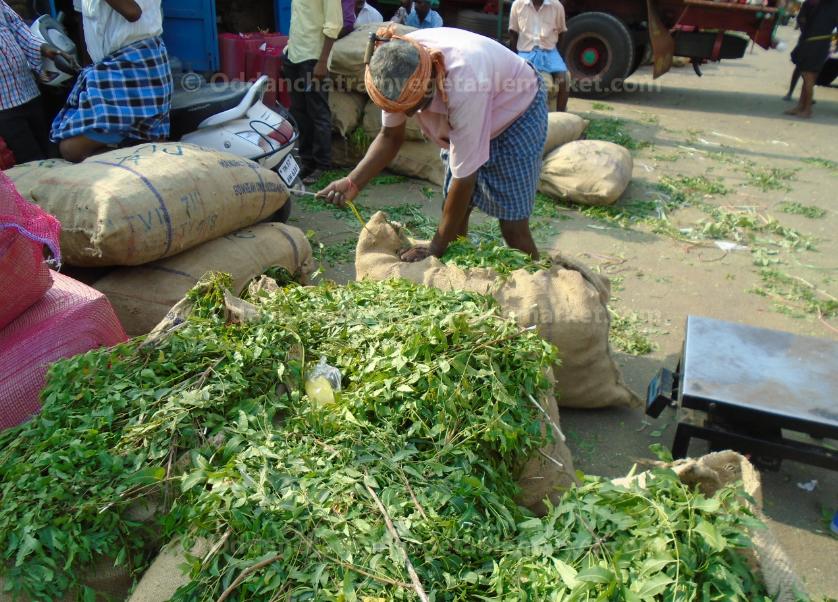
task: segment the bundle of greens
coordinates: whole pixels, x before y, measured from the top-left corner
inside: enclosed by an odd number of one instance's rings
[[[549,387],[543,370],[554,362],[554,348],[499,316],[491,301],[472,294],[441,292],[402,282],[362,282],[343,287],[287,288],[256,298],[264,319],[244,324],[226,323],[222,280],[215,279],[189,293],[196,306],[190,319],[151,345],[136,342],[62,362],[51,370],[42,414],[29,423],[0,436],[0,576],[11,590],[39,600],[56,600],[75,587],[86,600],[94,597],[79,578],[96,557],[105,556],[139,576],[151,560],[147,544],[152,533],[158,542],[180,536],[186,549],[200,536],[216,543],[207,557],[191,559],[190,583],[179,590],[174,600],[432,600],[690,599],[760,600],[763,592],[739,553],[750,518],[733,489],[708,500],[681,485],[673,473],[661,472],[644,491],[621,489],[596,479],[570,494],[542,521],[514,505],[516,468],[545,441],[534,404]],[[334,404],[318,407],[303,393],[305,374],[322,356],[343,372],[343,387]],[[160,507],[151,522],[141,526],[130,512],[138,499],[151,499]]]
[[[473,268],[490,268],[502,275],[508,275],[517,270],[522,269],[534,273],[551,267],[551,261],[547,258],[535,261],[527,253],[488,241],[473,242],[466,238],[460,238],[449,246],[443,258],[444,262],[464,269]]]

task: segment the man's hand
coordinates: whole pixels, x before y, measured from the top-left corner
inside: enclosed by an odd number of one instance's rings
[[[323,80],[327,78],[329,74],[327,66],[325,62],[321,60],[317,62],[314,68],[313,73],[313,77],[318,80]]]
[[[143,12],[138,3],[134,0],[103,0],[109,5],[126,20],[133,23],[139,21],[142,16]]]
[[[401,261],[411,263],[419,262],[432,256],[433,254],[429,246],[417,246],[405,251],[401,256]]]
[[[68,72],[68,69],[74,72],[79,72],[82,68],[75,57],[49,44],[46,43],[41,46],[40,51],[44,58],[56,61],[56,66],[62,71]],[[63,59],[66,64],[62,65],[59,59]]]
[[[336,205],[342,208],[346,207],[347,203],[354,200],[358,196],[359,191],[348,177],[333,182],[324,189],[317,193],[317,197],[325,199],[329,203]]]
[[[57,48],[47,43],[41,45],[40,51],[43,58],[54,59],[63,53]]]

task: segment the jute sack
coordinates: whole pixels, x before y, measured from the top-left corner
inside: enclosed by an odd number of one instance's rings
[[[672,469],[683,483],[698,490],[706,497],[710,497],[726,486],[741,482],[744,490],[754,501],[750,506],[756,517],[764,522],[766,517],[762,514],[763,496],[761,481],[758,471],[745,457],[735,451],[723,451],[709,454],[697,459],[679,460],[671,464],[658,464],[659,466]],[[752,530],[750,534],[753,545],[753,560],[761,573],[769,594],[777,602],[796,602],[805,598],[805,588],[796,573],[790,560],[769,528]],[[636,484],[644,488],[650,473],[642,473],[631,477],[614,480],[615,484],[625,486]]]
[[[433,257],[417,263],[400,262],[399,251],[406,245],[400,230],[379,211],[361,232],[356,253],[356,270],[358,281],[367,278],[378,280],[400,278],[444,290],[464,290],[492,296],[498,303],[505,315],[515,318],[522,327],[536,326],[542,337],[558,348],[561,362],[553,368],[557,383],[556,392],[559,406],[588,409],[621,406],[641,406],[641,400],[626,387],[611,354],[609,342],[610,316],[607,306],[610,296],[610,285],[607,279],[565,259],[557,258],[552,268],[532,274],[521,269],[504,278],[491,269],[463,269],[447,265]]]
[[[343,38],[335,42],[328,63],[328,69],[332,76],[337,89],[344,91],[365,92],[364,77],[366,52],[369,44],[370,33],[374,33],[381,27],[388,25],[388,23],[377,23],[362,26]],[[416,29],[402,25],[396,25],[397,34],[403,35]]]
[[[548,195],[586,205],[612,205],[622,196],[631,181],[633,170],[633,158],[626,148],[610,142],[602,141],[584,140],[565,144],[547,156],[543,165],[539,190]]]
[[[424,180],[440,186],[444,184],[445,170],[440,155],[440,148],[432,142],[424,142],[406,141],[397,156],[389,166],[389,170],[395,173]]]
[[[329,93],[329,102],[332,118],[332,127],[334,131],[345,138],[349,135],[361,124],[363,116],[364,108],[368,101],[367,95],[354,92],[343,92],[337,91]]]
[[[210,542],[204,539],[198,539],[187,554],[180,539],[175,539],[167,544],[144,574],[127,602],[166,602],[170,600],[179,588],[189,584],[191,580],[188,574],[184,572],[183,566],[189,563],[188,556],[203,558],[211,551],[212,547]]]
[[[387,169],[391,172],[409,177],[421,179],[440,186],[444,183],[445,170],[440,155],[440,149],[433,142],[423,142],[407,141],[403,145],[399,153]],[[332,152],[332,160],[335,165],[354,168],[364,156],[363,150],[353,147],[348,141],[333,137]]]
[[[116,150],[92,157],[77,165],[58,167],[45,172],[32,190],[33,201],[62,222],[61,249],[66,263],[78,267],[123,266],[141,265],[180,253],[197,245],[261,221],[280,209],[288,199],[288,192],[276,173],[262,168],[256,163],[228,154],[179,143],[161,143]]]
[[[142,266],[117,270],[95,283],[94,287],[108,297],[127,332],[131,337],[149,333],[201,278],[206,272],[219,271],[232,275],[236,292],[242,291],[251,281],[271,268],[282,267],[306,284],[315,267],[311,245],[302,230],[281,224],[267,223],[242,230],[199,246],[171,258]]]
[[[544,500],[549,499],[552,504],[557,505],[565,491],[578,483],[571,453],[566,444],[566,438],[561,428],[558,405],[554,394],[548,394],[543,400],[531,400],[538,406],[538,410],[542,416],[542,432],[551,431],[552,441],[530,458],[517,475],[517,483],[521,491],[515,502],[529,509],[538,516],[544,516],[549,512]],[[556,382],[551,369],[548,376],[551,381]]]
[[[559,147],[570,142],[579,140],[590,122],[576,115],[569,113],[552,112],[548,114],[548,132],[544,150],[545,155],[550,153]]]
[[[382,112],[380,108],[372,102],[368,102],[364,111],[363,122],[363,128],[365,132],[369,137],[373,138],[378,135],[382,127]],[[411,117],[407,119],[406,128],[406,141],[412,141],[425,142],[426,139],[415,117]]]
[[[50,159],[48,160],[36,161],[18,165],[10,169],[3,172],[7,177],[13,181],[20,195],[28,200],[32,201],[32,189],[40,183],[41,179],[46,177],[56,168],[65,167],[73,164],[60,159]]]

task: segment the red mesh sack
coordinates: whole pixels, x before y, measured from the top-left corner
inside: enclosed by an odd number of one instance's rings
[[[51,364],[61,359],[69,358],[99,347],[116,345],[127,340],[125,333],[107,298],[97,291],[59,273],[52,273],[54,284],[44,297],[6,328],[0,331],[0,430],[17,426],[40,411],[40,394],[44,387],[46,372]]]
[[[52,285],[51,273],[44,260],[44,246],[49,249],[56,261],[60,262],[59,240],[60,224],[57,219],[21,197],[11,180],[4,174],[0,172],[0,329],[5,327],[40,299]]]

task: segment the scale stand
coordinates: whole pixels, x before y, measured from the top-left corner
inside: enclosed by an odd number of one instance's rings
[[[648,386],[646,414],[657,418],[668,405],[676,405],[680,411],[671,453],[676,459],[686,457],[691,439],[696,438],[708,441],[712,449],[732,449],[748,455],[763,468],[777,470],[783,458],[838,471],[838,343],[826,340],[700,317],[690,316],[687,323],[683,352],[676,373],[663,368]]]

